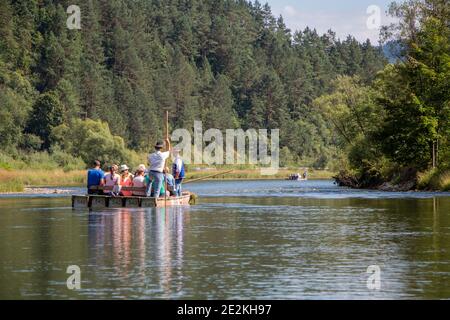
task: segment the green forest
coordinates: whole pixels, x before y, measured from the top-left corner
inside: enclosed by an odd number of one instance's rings
[[[310,28],[299,31],[288,30],[281,16],[276,18],[267,4],[238,0],[80,0],[81,30],[67,28],[68,8],[74,1],[52,0],[1,0],[0,5],[0,169],[47,168],[83,169],[95,158],[108,163],[141,163],[156,140],[163,138],[163,114],[167,109],[170,114],[170,127],[192,129],[194,120],[202,120],[204,129],[257,128],[280,129],[281,166],[303,166],[340,171],[339,181],[359,187],[371,186],[413,175],[420,176],[423,187],[450,188],[450,175],[446,173],[450,165],[450,3],[446,0],[413,0],[391,5],[390,13],[399,19],[397,24],[383,28],[381,36],[386,46],[376,46],[368,41],[361,43],[350,35],[340,40],[332,30],[323,35]],[[390,47],[398,53],[393,62],[387,59],[383,51]]]

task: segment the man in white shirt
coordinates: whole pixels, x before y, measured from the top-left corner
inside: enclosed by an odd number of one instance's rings
[[[170,142],[167,138],[166,143],[167,151],[161,152],[165,145],[161,142],[157,142],[155,146],[155,153],[149,154],[148,158],[149,166],[149,175],[151,180],[153,181],[151,193],[151,196],[157,198],[160,196],[160,192],[164,179],[164,175],[163,171],[165,167],[165,163],[167,158],[169,158],[170,154]]]

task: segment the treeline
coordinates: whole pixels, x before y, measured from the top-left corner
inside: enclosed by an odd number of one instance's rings
[[[325,168],[336,155],[341,142],[333,132],[335,119],[317,111],[315,99],[332,92],[336,88],[335,79],[339,76],[355,77],[361,86],[369,86],[378,71],[383,69],[387,62],[380,48],[374,46],[368,41],[362,44],[351,37],[341,40],[331,31],[322,36],[310,28],[293,33],[284,24],[282,17],[274,18],[268,5],[240,0],[81,0],[81,30],[69,30],[66,25],[68,7],[74,1],[40,0],[1,0],[0,6],[0,148],[11,157],[37,151],[64,152],[75,158],[90,162],[95,153],[106,161],[121,161],[130,158],[130,150],[146,152],[163,133],[163,110],[170,110],[170,127],[192,129],[194,119],[203,121],[203,128],[279,128],[281,136],[282,160],[284,164],[299,162]],[[92,119],[87,122],[79,119]]]
[[[315,104],[325,117],[333,121],[334,129],[342,155],[342,171],[338,179],[345,185],[360,187],[376,187],[389,182],[401,189],[424,188],[443,189],[450,190],[450,78],[450,2],[446,0],[414,0],[391,5],[390,13],[399,19],[398,23],[384,28],[382,34],[384,39],[400,49],[397,62],[386,66],[369,86],[357,77],[339,77],[334,83],[334,91],[317,99]]]

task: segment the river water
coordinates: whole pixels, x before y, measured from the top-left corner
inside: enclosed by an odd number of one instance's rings
[[[70,197],[57,195],[35,196],[0,196],[0,299],[11,299],[240,299],[450,299],[450,193],[393,193],[341,188],[328,181],[224,181],[194,183],[185,187],[199,195],[199,204],[191,207],[159,209],[108,209],[100,211],[74,210],[70,207]],[[66,283],[68,277],[67,268],[74,265],[80,267],[81,289],[69,290]],[[378,274],[367,273],[368,266],[377,266]],[[380,288],[373,287],[373,279],[379,279]],[[82,189],[75,189],[73,193],[83,193]]]

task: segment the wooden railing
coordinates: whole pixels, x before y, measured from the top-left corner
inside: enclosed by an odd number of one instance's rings
[[[146,188],[144,187],[124,187],[126,186],[120,188],[121,191],[141,192],[145,193],[146,192]],[[92,186],[88,189],[95,191],[101,190],[102,191],[112,191],[114,187],[110,186]]]

